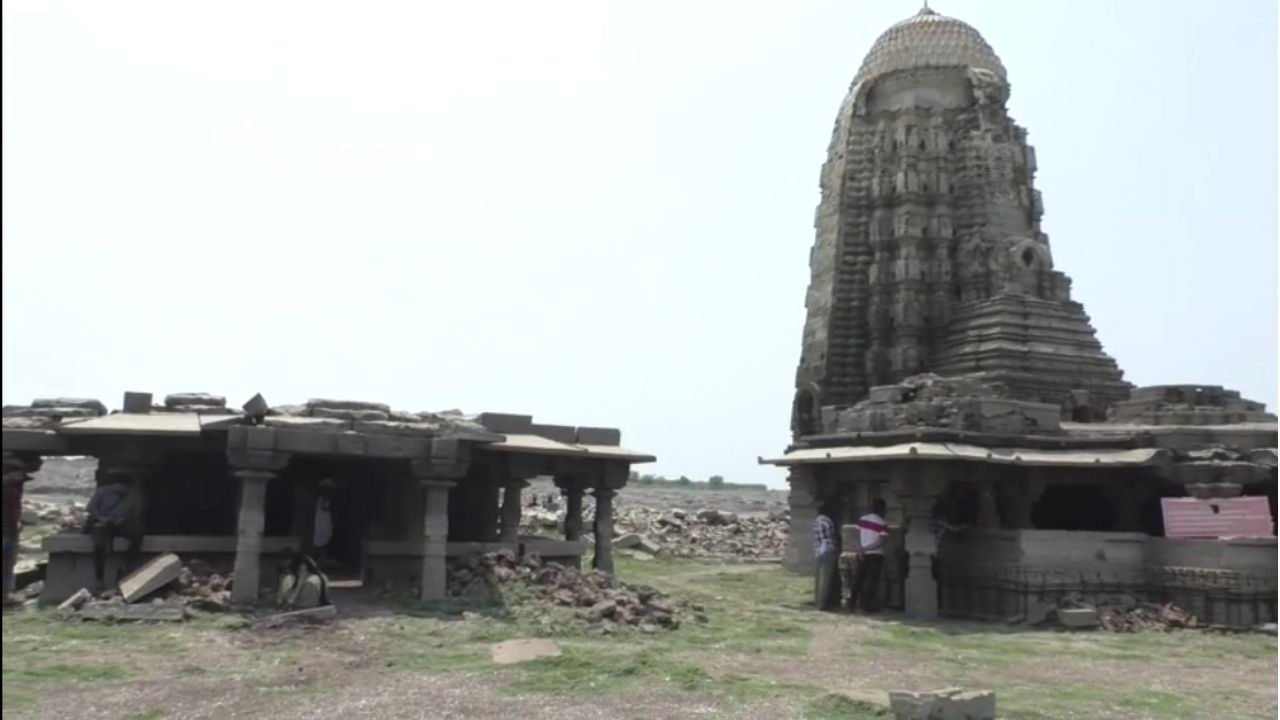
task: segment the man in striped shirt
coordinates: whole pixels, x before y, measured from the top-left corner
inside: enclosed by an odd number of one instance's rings
[[[815,580],[814,584],[815,604],[819,610],[830,611],[839,609],[841,591],[838,564],[840,549],[836,521],[837,515],[834,502],[829,500],[820,507],[813,524],[813,536],[815,560]]]

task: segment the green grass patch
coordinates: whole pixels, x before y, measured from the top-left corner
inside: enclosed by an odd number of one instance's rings
[[[867,703],[861,702],[840,694],[828,693],[809,701],[805,707],[803,717],[807,720],[873,720],[881,718],[891,718],[892,714],[887,709]]]
[[[519,692],[569,692],[586,689],[598,690],[606,688],[612,691],[629,689],[641,684],[648,689],[660,684],[686,691],[706,690],[714,683],[705,671],[695,665],[671,659],[663,654],[646,650],[633,653],[620,653],[581,648],[564,648],[564,655],[536,660],[516,666],[522,676],[507,685],[508,690]]]
[[[1065,684],[1061,685],[1042,685],[1032,688],[1001,688],[997,690],[998,709],[1002,715],[1030,720],[1055,720],[1073,717],[1085,718],[1102,716],[1175,718],[1195,715],[1199,703],[1187,696],[1169,692],[1135,688],[1110,688],[1098,685]]]

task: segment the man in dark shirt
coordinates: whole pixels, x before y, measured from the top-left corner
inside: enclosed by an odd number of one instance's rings
[[[5,602],[9,601],[14,588],[14,572],[19,541],[19,529],[21,517],[23,486],[30,478],[21,461],[10,456],[6,456],[3,461],[3,495],[1,508],[3,516],[3,593]]]
[[[122,575],[132,568],[140,551],[143,537],[141,497],[136,479],[124,470],[114,468],[108,471],[108,479],[97,488],[89,503],[84,531],[93,536],[93,555],[95,579],[95,592],[101,592],[105,586],[105,564],[115,538],[120,537],[128,539],[128,547],[124,565],[118,574]]]

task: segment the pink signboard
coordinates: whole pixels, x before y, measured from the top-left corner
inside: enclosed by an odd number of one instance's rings
[[[1273,526],[1268,499],[1264,497],[1202,498],[1165,498],[1161,500],[1166,537],[1197,538],[1241,537],[1268,537],[1273,535]]]

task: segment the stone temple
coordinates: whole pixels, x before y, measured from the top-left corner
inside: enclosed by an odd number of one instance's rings
[[[1002,384],[1017,398],[1060,405],[1074,420],[1102,419],[1106,405],[1127,398],[1129,387],[1115,361],[1103,351],[1083,307],[1071,298],[1069,277],[1054,269],[1048,237],[1040,230],[1044,204],[1034,185],[1036,159],[1025,132],[1006,112],[1010,88],[1002,62],[975,29],[927,9],[887,30],[872,46],[839,109],[822,177],[804,332],[792,421],[798,434],[813,432],[822,406],[851,404],[865,398],[870,388],[928,371],[942,375],[968,374]]]
[[[792,442],[783,456],[760,461],[789,468],[791,526],[786,565],[801,572],[813,567],[810,526],[821,501],[836,500],[844,522],[857,517],[876,496],[888,501],[890,534],[883,590],[887,603],[917,617],[945,615],[1001,619],[1030,613],[1033,606],[1070,596],[1124,596],[1176,602],[1207,622],[1237,626],[1276,620],[1276,417],[1233,391],[1209,384],[1133,388],[1099,342],[1082,305],[1071,297],[1069,277],[1054,268],[1048,237],[1040,228],[1044,202],[1034,186],[1035,153],[1005,107],[1011,88],[1005,66],[977,29],[927,8],[884,32],[871,47],[839,109],[820,184],[803,338],[791,416]],[[940,517],[962,530],[938,535],[930,527]]]

